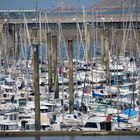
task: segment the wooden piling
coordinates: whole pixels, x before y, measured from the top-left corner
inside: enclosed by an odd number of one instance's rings
[[[68,60],[69,58],[68,62],[69,76],[69,113],[72,113],[74,110],[74,96],[73,81],[73,44],[72,46],[73,40],[72,39],[68,39],[68,58],[69,56]]]
[[[52,90],[52,46],[51,43],[52,45],[51,41],[52,43],[51,39],[52,41],[51,37],[51,33],[47,33],[47,42],[48,52],[47,50],[48,54],[48,84],[49,92],[53,91]]]
[[[34,84],[34,89],[35,97],[34,101],[35,107],[35,131],[40,131],[40,96],[39,81],[39,44],[37,44],[37,28],[34,28],[32,33],[34,34],[32,34],[34,37],[34,41],[33,43],[35,44],[32,44],[33,48],[33,68]]]
[[[100,31],[101,35],[100,34],[101,40],[101,64],[104,65],[104,60],[105,54],[104,56],[105,53],[105,49],[104,51],[105,45],[104,46],[105,42],[104,31]]]
[[[59,87],[58,80],[57,67],[57,36],[55,35],[52,36],[52,40],[53,54],[53,61],[54,75],[54,99],[58,99],[59,97]]]

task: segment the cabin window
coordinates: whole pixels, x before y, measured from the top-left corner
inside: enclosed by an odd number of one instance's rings
[[[5,115],[3,119],[6,120],[8,117],[8,115]]]
[[[13,120],[13,115],[10,115],[10,120]]]
[[[9,130],[14,130],[18,129],[18,125],[17,124],[13,125],[15,124],[11,125],[7,128],[9,128]]]
[[[7,94],[3,94],[3,97],[6,98],[7,96]]]
[[[130,85],[129,88],[130,92],[131,91],[135,90],[135,86],[134,85]]]
[[[30,128],[28,124],[26,124],[26,130],[30,130]]]
[[[101,130],[111,130],[111,122],[101,122],[100,124]]]
[[[14,103],[17,103],[17,100],[14,100]]]
[[[43,125],[45,126],[41,126],[42,130],[45,130],[51,126],[48,125]]]
[[[15,113],[14,118],[14,120],[17,120],[17,115]]]
[[[121,88],[121,89],[128,90],[129,90],[129,87],[128,86],[124,86],[122,87]]]
[[[101,122],[100,124],[101,130],[106,130],[106,123],[105,122]]]
[[[7,125],[5,125],[4,130],[9,130],[9,126]]]
[[[4,125],[0,125],[0,130],[4,130]]]
[[[41,114],[42,113],[46,113],[47,111],[47,109],[40,109]]]
[[[25,119],[30,119],[32,117],[30,116],[20,116],[19,118],[20,120]]]
[[[95,123],[87,122],[85,126],[85,127],[90,128],[97,128],[97,124]]]
[[[77,119],[77,117],[78,116],[74,115],[74,119]]]
[[[29,130],[35,130],[35,124],[26,124],[26,128],[24,129]]]
[[[6,89],[5,88],[5,92],[8,92],[10,90]]]

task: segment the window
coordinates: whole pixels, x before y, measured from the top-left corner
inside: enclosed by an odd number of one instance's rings
[[[13,120],[13,115],[10,115],[10,120]]]
[[[111,122],[101,122],[100,124],[101,130],[111,130]]]
[[[26,130],[30,130],[29,124],[26,124]]]
[[[78,116],[74,115],[74,119],[77,119],[77,117]]]
[[[87,122],[85,126],[87,128],[97,128],[97,124],[96,123],[88,122]]]
[[[14,120],[17,120],[17,115],[15,113],[14,118]]]
[[[24,129],[29,130],[35,130],[35,124],[26,124],[26,128]]]
[[[5,115],[3,119],[6,120],[8,117],[8,115]]]
[[[101,122],[100,124],[101,130],[106,130],[106,123],[105,122]]]
[[[14,125],[9,125],[9,130],[17,130],[18,128],[18,124],[12,124]]]

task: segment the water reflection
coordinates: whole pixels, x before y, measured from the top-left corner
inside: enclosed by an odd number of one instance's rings
[[[36,138],[32,137],[0,137],[0,140],[34,140]]]
[[[38,136],[34,137],[0,137],[0,140],[113,140],[111,139],[116,140],[139,140],[140,138],[140,136],[43,136],[39,137],[41,136]]]
[[[40,140],[113,140],[111,139],[116,140],[139,140],[140,138],[140,136],[59,136],[53,137],[55,136],[52,136],[48,137],[41,137]]]
[[[35,139],[36,140],[40,140],[40,136],[36,136]]]

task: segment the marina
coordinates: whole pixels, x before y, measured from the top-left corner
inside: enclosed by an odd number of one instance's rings
[[[139,28],[140,24],[139,17],[140,11],[138,10],[139,2],[128,0],[125,3],[123,0],[117,3],[120,7],[107,9],[108,3],[99,3],[99,5],[95,5],[90,9],[85,9],[84,5],[75,15],[76,9],[70,9],[61,5],[50,14],[50,11],[42,11],[38,9],[36,0],[36,10],[0,10],[0,87],[0,136],[56,136],[91,136],[134,135],[140,136],[140,54],[140,35]],[[100,8],[100,11],[96,10]],[[121,19],[119,17],[121,13]]]

